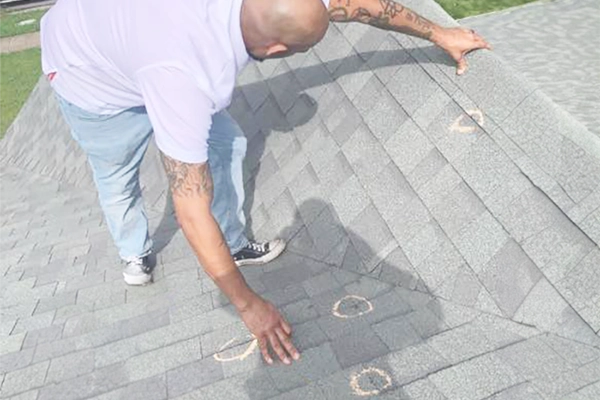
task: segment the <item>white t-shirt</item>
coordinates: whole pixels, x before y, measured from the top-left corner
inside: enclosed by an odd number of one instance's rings
[[[160,150],[169,156],[184,162],[197,163],[207,161],[207,140],[213,114],[227,107],[230,102],[237,74],[249,60],[242,36],[240,24],[241,0],[60,0],[45,14],[41,24],[42,67],[45,74],[51,76],[51,84],[58,94],[70,102],[90,112],[101,114],[114,114],[135,106],[145,105],[154,130],[156,142]]]

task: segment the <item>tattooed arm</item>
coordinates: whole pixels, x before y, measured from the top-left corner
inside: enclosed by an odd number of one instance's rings
[[[289,356],[296,360],[300,357],[291,340],[291,328],[275,308],[255,293],[247,284],[234,262],[227,244],[218,225],[211,212],[211,205],[213,197],[213,183],[208,163],[187,163],[179,161],[161,153],[162,162],[166,172],[178,221],[187,239],[205,270],[236,308],[249,330],[256,338],[264,358],[269,363],[273,362],[268,350],[269,345],[284,363],[290,364]]]
[[[445,50],[457,63],[457,74],[466,72],[467,64],[464,56],[471,51],[483,48],[491,49],[490,45],[480,36],[472,30],[461,28],[443,28],[423,17],[406,7],[392,0],[331,0],[329,7],[330,20],[337,22],[362,22],[382,29],[394,31],[429,40]]]
[[[212,214],[210,209],[213,197],[213,184],[210,169],[207,163],[194,164],[181,162],[161,153],[162,162],[168,177],[169,184],[178,221],[187,239],[207,273],[231,300],[233,304],[243,309],[254,294],[245,282],[234,263],[225,240],[217,223]]]
[[[331,0],[329,8],[330,20],[337,22],[350,22],[354,21],[369,24],[382,29],[391,30],[434,41],[436,33],[440,30],[439,26],[398,3],[391,0]]]

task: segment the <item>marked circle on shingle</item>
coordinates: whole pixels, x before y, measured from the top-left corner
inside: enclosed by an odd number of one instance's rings
[[[251,341],[243,352],[239,354],[230,355],[226,355],[229,351],[239,346],[229,347],[237,341],[237,337],[233,338],[224,344],[219,348],[218,352],[213,355],[214,359],[220,362],[241,361],[245,359],[254,352],[257,347],[258,342],[255,338]]]
[[[365,298],[357,295],[347,295],[342,298],[335,303],[332,310],[333,315],[339,318],[346,319],[354,318],[368,313],[373,311],[373,306],[371,302]]]
[[[350,386],[354,393],[359,396],[371,396],[379,394],[392,386],[392,380],[389,374],[383,370],[374,367],[370,367],[352,375],[350,381]]]
[[[473,133],[477,130],[476,126],[463,125],[463,121],[465,118],[465,114],[461,114],[453,123],[450,127],[450,131],[456,133],[465,134],[469,134]],[[482,127],[484,123],[484,117],[482,111],[478,109],[472,109],[466,111],[467,115],[473,119]]]

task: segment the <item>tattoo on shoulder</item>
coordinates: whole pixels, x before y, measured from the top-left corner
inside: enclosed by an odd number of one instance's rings
[[[187,163],[176,160],[162,153],[161,154],[161,159],[167,175],[172,194],[175,196],[189,197],[208,194],[212,196],[213,188],[213,184],[208,163]]]

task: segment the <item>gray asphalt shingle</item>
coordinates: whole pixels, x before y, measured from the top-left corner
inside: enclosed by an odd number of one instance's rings
[[[291,323],[303,360],[292,367],[265,365],[234,309],[198,264],[174,218],[157,149],[151,144],[140,174],[152,233],[159,249],[154,285],[130,289],[123,284],[117,255],[102,218],[85,158],[71,139],[46,80],[42,79],[1,143],[0,272],[2,310],[0,371],[3,375],[0,397],[109,400],[122,398],[179,399],[356,399],[353,376],[361,390],[381,391],[374,397],[427,399],[594,398],[600,371],[599,330],[600,145],[597,138],[486,50],[468,56],[471,70],[459,78],[446,55],[426,42],[356,24],[334,24],[316,49],[287,59],[249,65],[239,77],[230,111],[249,138],[246,162],[247,213],[254,236],[267,239],[277,234],[288,240],[288,252],[267,266],[242,270],[250,286],[281,309]],[[444,24],[456,24],[433,1],[408,0],[405,4]],[[213,357],[229,340],[228,357],[250,351],[245,359],[220,362]],[[562,9],[573,0],[559,0],[522,9]],[[335,305],[344,312],[368,311],[351,319],[334,315]],[[589,5],[573,7],[573,11],[592,10]]]

